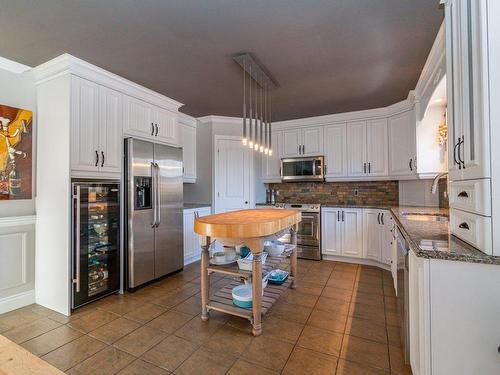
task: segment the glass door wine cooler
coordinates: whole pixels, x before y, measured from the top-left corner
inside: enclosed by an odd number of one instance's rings
[[[120,261],[119,257],[120,249],[119,243],[120,233],[120,209],[119,182],[73,182],[72,187],[73,201],[72,220],[73,224],[72,275],[73,283],[72,308],[76,308],[109,294],[118,291],[120,286]]]

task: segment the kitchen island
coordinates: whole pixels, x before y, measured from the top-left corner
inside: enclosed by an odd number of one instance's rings
[[[293,288],[296,282],[297,260],[296,246],[290,247],[290,276],[286,283],[280,286],[266,288],[266,292],[262,292],[262,256],[264,241],[280,236],[286,230],[290,231],[292,245],[296,245],[296,231],[297,225],[301,220],[301,213],[293,210],[250,209],[205,216],[195,220],[194,231],[199,235],[204,237],[202,241],[201,270],[201,280],[202,320],[208,320],[210,310],[215,310],[249,319],[253,326],[252,332],[256,337],[262,333],[261,318],[288,286]],[[241,308],[232,304],[231,293],[231,287],[227,287],[209,299],[210,274],[218,272],[235,276],[241,279],[252,280],[252,309]],[[242,271],[237,266],[227,267],[209,265],[209,246],[216,240],[227,246],[234,246],[244,244],[249,247],[253,255],[252,272]],[[282,261],[282,257],[275,257],[278,259],[268,259],[268,263],[277,265]]]

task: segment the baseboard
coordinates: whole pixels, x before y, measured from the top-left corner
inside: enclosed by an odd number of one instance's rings
[[[184,264],[185,266],[189,264],[193,263],[201,259],[201,257],[200,255],[196,255],[194,256],[188,257],[184,259]]]
[[[35,290],[33,289],[28,291],[24,292],[11,296],[0,299],[0,314],[1,314],[23,307],[35,303]]]
[[[322,254],[322,259],[325,260],[350,263],[366,265],[373,266],[380,268],[384,270],[391,271],[391,269],[390,265],[388,265],[369,259],[357,258],[353,257],[337,256],[325,254]]]

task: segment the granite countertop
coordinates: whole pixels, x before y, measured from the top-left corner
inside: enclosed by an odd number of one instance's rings
[[[193,209],[207,207],[211,207],[211,204],[207,203],[184,203],[183,206],[184,209]]]
[[[409,220],[405,218],[404,213],[430,214],[448,216],[448,209],[433,207],[422,207],[400,206],[391,208],[392,213],[405,238],[408,242],[413,252],[419,257],[431,259],[436,259],[500,265],[500,257],[491,256],[484,253],[467,244],[449,233],[449,221],[427,221]]]

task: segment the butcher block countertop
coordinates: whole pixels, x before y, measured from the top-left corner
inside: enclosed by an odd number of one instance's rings
[[[258,209],[248,209],[205,216],[195,220],[194,231],[199,235],[217,238],[255,238],[271,236],[300,222],[301,220],[301,213],[294,210]]]

